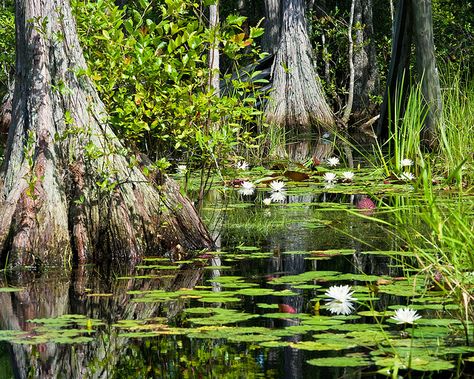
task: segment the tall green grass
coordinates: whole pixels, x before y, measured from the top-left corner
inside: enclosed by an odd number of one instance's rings
[[[377,143],[374,147],[374,155],[379,166],[383,168],[387,175],[393,173],[398,174],[402,173],[401,161],[406,158],[413,160],[415,164],[415,173],[420,174],[423,167],[429,163],[433,171],[433,175],[444,179],[450,184],[455,183],[459,186],[473,184],[474,177],[474,80],[463,80],[459,74],[447,70],[444,76],[442,92],[443,100],[443,109],[442,116],[438,124],[436,133],[438,141],[435,150],[428,154],[422,151],[421,142],[421,134],[428,109],[425,104],[420,84],[411,87],[406,103],[402,91],[396,91],[397,95],[394,105],[389,112],[389,139],[382,144]]]
[[[450,75],[448,73],[449,77],[444,80],[445,84],[443,90],[443,119],[439,126],[438,134],[439,136],[439,147],[435,165],[447,178],[456,179],[459,185],[462,181],[473,184],[474,174],[474,166],[473,162],[474,156],[474,79],[466,82],[461,79],[459,75],[454,74]]]

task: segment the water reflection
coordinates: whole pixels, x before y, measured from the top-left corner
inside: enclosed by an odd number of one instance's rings
[[[182,313],[183,308],[192,304],[192,300],[176,300],[164,302],[133,302],[128,291],[163,289],[171,292],[183,288],[193,288],[197,285],[211,286],[212,291],[219,292],[225,291],[219,281],[206,282],[224,275],[240,275],[264,288],[269,286],[268,281],[279,276],[300,274],[307,271],[330,270],[359,273],[394,274],[390,258],[364,254],[365,250],[388,249],[394,242],[377,225],[344,212],[344,207],[354,207],[360,201],[357,197],[323,193],[299,195],[285,193],[285,205],[260,206],[261,200],[246,207],[235,207],[226,211],[223,206],[225,200],[214,193],[212,202],[217,208],[206,210],[217,246],[224,251],[238,251],[237,247],[252,246],[259,251],[272,253],[267,258],[233,261],[227,256],[214,255],[202,256],[207,267],[186,264],[176,271],[82,267],[71,273],[57,271],[44,273],[40,276],[30,273],[15,274],[0,283],[0,287],[11,286],[24,287],[22,292],[0,293],[0,325],[3,330],[20,330],[34,334],[36,325],[26,320],[55,317],[67,314],[77,314],[104,321],[105,325],[97,327],[91,342],[74,344],[61,344],[46,342],[33,345],[16,343],[9,345],[10,367],[16,378],[104,378],[149,377],[166,378],[231,376],[236,377],[315,378],[360,377],[362,369],[314,368],[305,363],[317,353],[290,348],[266,349],[243,343],[228,343],[224,340],[189,338],[177,335],[148,338],[123,338],[114,324],[121,320],[140,320],[164,317],[176,326],[186,322]],[[318,294],[316,290],[293,289],[299,296],[284,296],[244,297],[241,305],[210,305],[217,307],[242,308],[250,313],[262,313],[255,303],[278,304],[281,311],[312,314],[314,305],[308,301]],[[329,259],[303,254],[328,249],[354,249],[354,254]],[[267,327],[280,328],[299,324],[298,320],[287,318],[262,318],[257,322]],[[304,340],[305,335],[296,335],[285,339],[294,342]],[[232,266],[223,273],[221,266]],[[291,285],[282,285],[281,289],[290,289]]]

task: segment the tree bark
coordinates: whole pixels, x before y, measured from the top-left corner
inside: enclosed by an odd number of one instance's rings
[[[422,91],[425,102],[427,106],[427,114],[422,132],[422,143],[432,148],[436,145],[436,129],[441,117],[442,103],[439,76],[436,65],[435,50],[433,31],[432,8],[431,0],[418,0],[413,2],[413,22],[415,26],[414,31],[416,52],[417,70],[422,82]]]
[[[262,42],[262,46],[263,50],[273,55],[276,51],[280,40],[281,27],[282,23],[281,0],[265,0],[265,20],[264,24],[265,32]]]
[[[275,51],[275,58],[272,68],[273,90],[270,100],[267,105],[266,112],[267,121],[271,124],[284,128],[296,136],[309,134],[315,127],[318,135],[322,134],[323,130],[332,130],[334,126],[334,120],[332,112],[327,103],[316,71],[313,64],[312,49],[307,32],[305,16],[305,2],[301,0],[283,0],[281,9],[282,15],[282,23],[280,40]],[[293,158],[307,158],[307,152],[303,150],[298,153],[299,157]],[[322,149],[323,156],[327,154],[327,149]]]
[[[219,72],[220,68],[219,55],[219,40],[218,36],[219,24],[219,2],[217,1],[216,3],[209,6],[210,15],[209,20],[209,27],[213,34],[213,43],[210,50],[209,55],[209,70],[210,68],[209,77],[209,88],[213,90],[215,95],[219,97],[220,81],[220,76]]]
[[[16,6],[16,40],[17,52],[16,75],[12,117],[5,160],[0,174],[0,251],[5,261],[7,254],[10,265],[41,264],[64,264],[70,262],[74,255],[79,262],[118,259],[137,261],[145,252],[171,248],[178,243],[185,248],[201,248],[213,245],[206,230],[189,201],[181,196],[176,185],[166,178],[162,180],[163,192],[159,192],[135,164],[131,164],[130,155],[108,126],[106,111],[90,81],[84,74],[86,67],[68,0],[20,0]]]
[[[368,109],[371,104],[370,96],[377,94],[379,78],[374,40],[373,19],[373,0],[354,0],[355,4],[354,13],[355,36],[354,59],[354,95],[353,112],[372,113]]]

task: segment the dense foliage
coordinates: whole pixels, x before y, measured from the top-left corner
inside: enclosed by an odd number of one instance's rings
[[[207,28],[202,6],[187,0],[167,0],[158,5],[144,0],[132,5],[121,8],[110,0],[96,2],[78,1],[74,3],[80,37],[84,46],[89,68],[88,75],[92,78],[109,113],[111,125],[125,138],[153,158],[177,158],[187,160],[198,158],[201,163],[209,164],[229,155],[237,142],[246,142],[247,126],[252,125],[260,114],[255,108],[256,99],[253,95],[256,83],[245,83],[233,79],[233,92],[226,91],[218,95],[208,84],[211,73],[208,67],[208,56],[209,48],[217,37],[222,51],[236,68],[240,63],[260,57],[253,40],[264,32],[259,28],[251,28],[248,36],[240,30],[245,17],[229,15],[218,30]]]

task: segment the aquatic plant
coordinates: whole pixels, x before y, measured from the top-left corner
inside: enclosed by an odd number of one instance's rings
[[[248,196],[252,195],[255,191],[255,184],[251,182],[247,181],[243,181],[239,190],[239,194],[246,196]]]
[[[285,202],[286,198],[286,192],[282,191],[277,191],[279,192],[272,192],[270,195],[270,200],[273,202]]]
[[[421,318],[421,316],[417,314],[417,311],[407,307],[408,308],[403,308],[395,310],[395,315],[390,318],[398,323],[396,324],[406,324],[404,323],[412,324],[417,320]]]
[[[412,166],[414,162],[411,159],[405,158],[400,161],[400,166],[403,167],[408,167]]]
[[[236,164],[236,169],[239,170],[248,170],[249,166],[249,164],[247,162],[243,161],[238,161]]]
[[[354,310],[354,306],[352,302],[350,301],[344,301],[332,300],[334,301],[330,301],[327,305],[331,313],[339,315],[347,315],[351,314]]]
[[[327,163],[329,165],[327,166],[334,167],[338,166],[340,162],[339,158],[335,157],[331,157],[327,159]]]
[[[336,174],[331,172],[328,172],[324,174],[323,179],[328,183],[332,183],[336,181],[337,176]]]
[[[409,181],[413,181],[415,179],[415,175],[413,173],[409,172],[402,172],[400,176],[400,179],[408,182]]]
[[[270,187],[273,192],[280,192],[285,190],[285,183],[282,181],[273,181],[270,183]]]
[[[342,173],[343,180],[348,181],[352,181],[355,175],[354,172],[350,171],[346,171]]]
[[[325,293],[325,295],[331,299],[330,301],[337,301],[342,303],[345,302],[355,301],[356,299],[352,297],[354,291],[352,291],[352,287],[348,285],[338,285],[340,286],[334,285],[336,286],[331,286]]]

